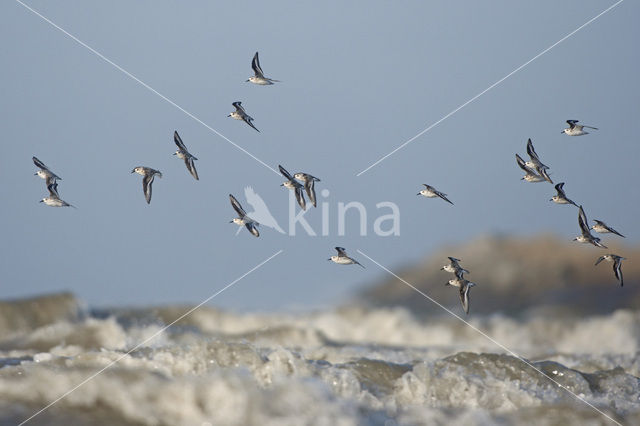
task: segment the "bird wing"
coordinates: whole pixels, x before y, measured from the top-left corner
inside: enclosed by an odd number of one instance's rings
[[[279,165],[279,170],[283,176],[289,180],[293,180],[293,178],[291,175],[283,166]]]
[[[306,202],[304,196],[303,188],[301,186],[297,186],[294,191],[295,191],[295,195],[298,203],[303,210],[306,210]]]
[[[561,198],[566,198],[566,195],[563,189],[562,189],[564,185],[564,182],[562,182],[555,185],[555,188],[558,194]]]
[[[521,169],[527,173],[528,174],[532,174],[536,175],[537,173],[532,169],[526,166],[525,161],[517,154],[515,154],[517,163]]]
[[[142,180],[143,190],[147,202],[149,205],[151,200],[152,194],[152,185],[155,175],[154,173],[150,173],[145,175]]]
[[[229,194],[230,201],[232,206],[237,213],[240,217],[240,218],[244,218],[246,216],[246,212],[245,211],[235,197],[231,194]]]
[[[192,156],[186,156],[184,160],[187,168],[193,177],[197,180],[199,180],[198,174],[195,166],[194,159],[196,159]]]
[[[577,122],[578,124],[578,120],[568,120],[566,121],[567,123],[570,127],[570,129],[573,129],[575,126]]]
[[[245,226],[249,231],[252,234],[256,237],[259,237],[259,232],[257,228],[256,223],[252,222],[248,222],[244,224],[246,225]]]
[[[467,283],[466,285],[464,285],[460,286],[459,294],[461,303],[463,308],[463,309],[467,315],[469,311],[469,287]]]
[[[578,222],[583,235],[590,235],[590,231],[587,224],[587,218],[582,206],[579,206],[579,209]]]
[[[551,178],[549,176],[545,168],[539,168],[538,170],[541,176],[547,181],[552,184],[553,184],[553,182]]]
[[[54,182],[46,186],[50,194],[50,197],[59,199],[59,195],[57,190],[58,184],[55,182]]]
[[[595,263],[595,267],[596,266],[604,260],[605,260],[605,256],[600,256]]]
[[[38,157],[33,156],[32,159],[35,165],[39,168],[43,170],[49,170],[46,165],[37,158]]]
[[[243,113],[245,112],[244,108],[241,105],[241,101],[237,101],[232,103],[232,104],[236,109],[236,111],[239,111]]]
[[[527,153],[534,162],[538,162],[540,161],[538,156],[537,153],[536,153],[531,139],[528,139],[527,146]]]
[[[340,247],[335,247],[336,251],[337,250],[339,258],[340,257],[348,257],[344,248]]]
[[[181,151],[187,152],[187,149],[177,131],[174,131],[174,141],[175,143]]]
[[[449,203],[453,205],[453,203],[445,196],[448,194],[445,194],[439,191],[435,190],[436,195],[444,200]]]
[[[243,121],[246,123],[255,130],[259,132],[260,132],[252,123],[253,118],[246,114],[244,114],[243,117]]]
[[[614,261],[613,269],[616,277],[619,281],[622,288],[623,285],[623,277],[621,269],[621,264],[622,258],[618,257],[616,257]]]
[[[264,78],[264,74],[262,70],[260,65],[259,60],[258,52],[256,52],[252,60],[252,68],[254,71],[256,77],[259,77]]]
[[[314,180],[312,179],[310,180],[305,181],[305,189],[308,196],[313,206],[316,207],[316,195],[314,185]]]

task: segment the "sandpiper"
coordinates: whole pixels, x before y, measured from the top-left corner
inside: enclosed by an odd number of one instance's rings
[[[198,159],[188,152],[188,151],[177,131],[174,131],[174,141],[178,148],[178,150],[172,155],[176,155],[178,158],[183,159],[188,170],[195,179],[199,180],[198,174],[193,161]]]
[[[415,195],[421,195],[428,198],[433,198],[438,197],[449,203],[453,205],[453,203],[447,198],[447,194],[441,192],[437,190],[433,187],[429,185],[425,184],[422,185],[426,187],[425,188]]]
[[[554,186],[557,192],[557,194],[553,196],[550,200],[551,201],[558,204],[572,204],[577,207],[577,204],[573,201],[572,200],[567,198],[565,193],[563,189],[564,183],[565,182],[561,182]]]
[[[443,270],[447,272],[454,273],[457,277],[459,273],[460,274],[460,278],[462,273],[470,273],[469,271],[461,267],[459,263],[462,260],[452,257],[449,256],[448,259],[451,261],[440,269]]]
[[[548,175],[546,171],[550,168],[545,165],[540,161],[539,157],[535,151],[531,140],[529,137],[527,144],[527,153],[530,157],[530,161],[525,162],[526,166],[534,170],[547,181],[553,185],[553,182]]]
[[[255,75],[249,78],[246,82],[251,82],[258,85],[271,85],[275,82],[279,82],[280,81],[265,77],[260,65],[258,54],[258,52],[256,52],[252,60],[251,65]]]
[[[316,207],[316,195],[314,186],[316,181],[320,181],[321,180],[309,174],[300,172],[293,174],[294,178],[302,182],[303,182],[306,192],[313,206]]]
[[[354,259],[348,256],[345,249],[341,247],[335,247],[338,253],[338,255],[331,256],[328,260],[330,260],[335,263],[343,265],[354,264],[360,265],[361,267],[365,268],[364,266]]]
[[[522,170],[526,173],[524,177],[520,179],[529,182],[544,182],[545,180],[544,178],[536,173],[536,171],[526,166],[524,160],[516,153],[516,159],[517,163]]]
[[[293,178],[289,172],[280,165],[279,164],[279,169],[281,173],[284,177],[289,179],[280,185],[293,190],[298,203],[303,210],[306,210],[306,202],[304,196],[304,187]]]
[[[231,117],[237,120],[242,120],[256,131],[260,132],[252,123],[253,118],[246,113],[245,109],[241,105],[241,101],[236,101],[231,104],[237,109],[231,113],[226,117]]]
[[[57,191],[58,184],[55,182],[47,186],[49,192],[49,196],[44,198],[39,201],[48,206],[55,207],[76,207],[60,199],[59,195]]]
[[[255,237],[259,237],[259,232],[257,228],[259,223],[255,221],[248,216],[243,208],[237,200],[232,194],[229,194],[230,201],[232,206],[239,216],[230,221],[230,223],[234,223],[240,226],[245,226],[249,232],[255,236]]]
[[[626,237],[620,233],[606,224],[605,222],[598,220],[594,220],[595,224],[591,227],[595,232],[600,233],[612,233],[624,238]]]
[[[142,182],[143,190],[145,197],[147,203],[150,204],[152,193],[152,184],[156,175],[160,178],[162,178],[162,173],[159,171],[148,167],[138,166],[133,169],[130,173],[136,173],[143,176]]]
[[[621,269],[621,261],[626,259],[622,257],[614,254],[605,254],[607,255],[600,256],[594,265],[598,265],[601,261],[606,260],[613,263],[613,270],[616,277],[620,283],[621,287],[623,286],[623,277]]]
[[[579,206],[579,210],[578,221],[581,231],[581,235],[577,236],[574,240],[582,243],[589,243],[595,246],[603,248],[608,248],[600,243],[600,238],[593,236],[590,232],[589,228],[587,224],[588,222],[582,206]]]
[[[37,157],[33,156],[32,159],[35,165],[40,169],[34,174],[45,180],[46,186],[49,187],[49,185],[56,183],[57,180],[63,180],[54,173],[41,161]]]
[[[585,132],[582,128],[587,128],[591,129],[598,130],[597,128],[589,126],[576,124],[580,121],[576,120],[567,120],[569,127],[563,130],[561,133],[564,133],[570,136],[578,136],[582,135],[589,134],[589,132]]]
[[[476,286],[476,284],[467,280],[463,278],[455,278],[457,279],[452,279],[448,281],[445,285],[453,286],[459,288],[459,294],[461,303],[464,311],[467,315],[469,312],[469,291],[471,287]]]

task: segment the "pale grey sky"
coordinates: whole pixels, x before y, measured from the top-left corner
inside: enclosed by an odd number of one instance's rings
[[[1,2],[0,109],[4,121],[3,155],[0,161],[0,238],[0,298],[69,290],[93,305],[200,302],[282,248],[285,252],[211,301],[212,305],[233,309],[274,309],[335,303],[386,274],[355,252],[359,248],[392,269],[416,260],[445,243],[460,242],[487,233],[529,235],[547,230],[570,240],[579,232],[575,208],[550,204],[552,185],[523,183],[513,154],[525,155],[526,139],[532,138],[539,155],[573,200],[584,205],[589,219],[600,218],[627,235],[629,244],[638,243],[640,193],[636,188],[640,150],[633,125],[640,111],[638,2],[624,2],[362,176],[356,174],[614,3],[602,1],[542,2],[377,2],[269,3],[139,1],[26,3],[274,168],[308,172],[322,179],[316,190],[329,189],[328,203],[330,236],[309,237],[299,228],[295,238],[263,227],[260,239],[236,231],[227,194],[234,193],[245,205],[243,189],[250,185],[260,194],[282,226],[287,224],[288,196],[278,176],[203,126],[87,50],[16,2]],[[337,203],[359,201],[368,207],[368,231],[379,214],[375,203],[392,200],[401,210],[400,237],[360,237],[356,214],[347,217],[347,236],[337,237]],[[37,202],[48,193],[42,180],[34,176],[33,154],[61,176],[59,195],[79,209],[53,209]],[[139,176],[129,173],[137,164],[158,168],[165,176],[155,181],[152,205],[145,204]],[[201,180],[196,182],[174,155],[172,131],[177,130],[194,156]],[[254,51],[259,51],[264,73],[283,82],[266,88],[246,83]],[[326,261],[337,244],[346,248],[368,268],[336,266]],[[588,136],[571,138],[560,133],[569,117],[600,128]],[[242,101],[261,134],[227,116],[236,100]],[[456,205],[415,197],[424,182],[446,192]],[[319,205],[305,216],[320,233],[322,211]]]

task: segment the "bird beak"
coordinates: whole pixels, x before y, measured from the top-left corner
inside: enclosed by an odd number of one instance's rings
[[[448,281],[446,284],[445,282],[445,286],[449,286],[450,285]]]
[[[566,133],[563,131],[565,130],[561,131],[561,133]]]
[[[418,195],[422,195],[419,193],[415,194]]]
[[[227,117],[231,117],[231,114],[230,114],[228,115],[227,116]]]
[[[248,79],[246,80],[245,81],[245,82],[249,82],[251,80]]]
[[[230,221],[229,222],[229,223],[233,223],[233,220],[232,220]]]
[[[41,203],[44,201],[42,200],[38,201]]]
[[[34,176],[38,175],[36,174],[38,173],[34,173]]]
[[[330,258],[326,259],[329,261],[332,259]]]
[[[284,186],[284,182],[283,184],[280,184],[280,186]]]
[[[173,153],[172,155],[177,155],[177,153]]]

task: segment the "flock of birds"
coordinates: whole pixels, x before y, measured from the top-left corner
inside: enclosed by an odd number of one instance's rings
[[[597,247],[607,248],[589,231],[593,230],[598,233],[611,233],[625,237],[601,220],[595,220],[595,224],[590,228],[583,208],[567,197],[563,188],[565,183],[561,182],[555,185],[557,193],[549,200],[559,204],[571,204],[578,207],[578,223],[582,233],[573,240],[592,244]],[[316,207],[315,184],[319,179],[307,173],[299,172],[292,175],[280,164],[279,171],[287,180],[281,186],[293,191],[297,202],[302,209],[306,210],[305,192],[312,205]],[[527,153],[531,160],[525,161],[516,153],[517,165],[526,173],[522,179],[528,182],[553,182],[548,173],[549,167],[542,163],[533,146],[530,138],[527,143]],[[470,272],[460,266],[461,260],[453,257],[448,257],[449,263],[440,269],[454,274],[455,278],[448,281],[446,285],[458,288],[461,303],[465,313],[469,314],[469,289],[477,284],[464,279],[464,274]],[[32,160],[39,169],[35,174],[45,180],[49,195],[39,201],[52,207],[76,207],[59,198],[57,181],[62,179],[47,167],[44,163],[34,156]],[[233,195],[229,193],[230,203],[238,216],[229,222],[245,228],[255,237],[259,237],[258,222],[251,218]],[[152,197],[152,184],[156,176],[162,179],[162,173],[158,170],[149,167],[137,166],[131,172],[142,176],[143,194],[148,205]],[[174,142],[178,148],[174,155],[183,160],[189,173],[198,181],[199,177],[194,162],[197,158],[189,152],[177,131],[174,131]],[[277,80],[266,77],[260,65],[258,51],[250,62],[255,75],[245,81],[258,85],[273,85]],[[595,266],[604,260],[612,262],[615,275],[622,287],[623,283],[621,263],[625,258],[615,254],[605,254],[597,259]],[[252,124],[253,118],[247,114],[240,101],[231,103],[236,109],[227,116],[242,121],[258,132],[260,131]],[[336,246],[337,255],[331,256],[328,260],[341,265],[355,264],[365,268],[358,261],[347,255],[346,249]],[[570,136],[587,135],[585,128],[597,130],[597,128],[580,124],[577,120],[567,120],[569,127],[561,132]],[[425,188],[416,194],[429,198],[439,198],[453,205],[444,193],[427,184],[422,184]]]

